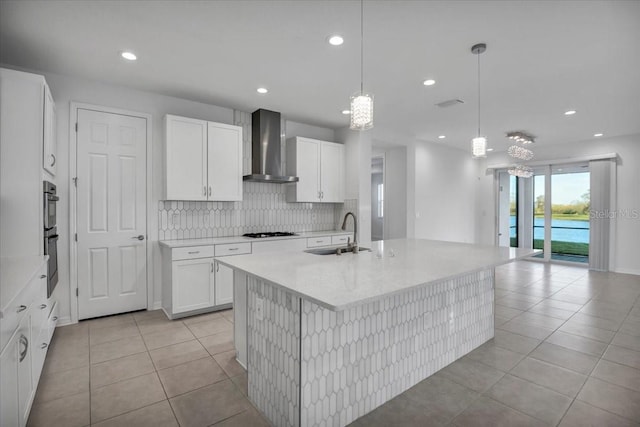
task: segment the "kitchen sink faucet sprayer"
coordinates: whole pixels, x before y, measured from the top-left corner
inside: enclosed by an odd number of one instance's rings
[[[353,242],[347,245],[348,249],[354,253],[358,253],[357,234],[357,219],[355,215],[351,212],[347,212],[344,217],[344,219],[342,225],[342,230],[346,230],[346,225],[348,216],[351,215],[353,218],[354,225],[354,229]]]

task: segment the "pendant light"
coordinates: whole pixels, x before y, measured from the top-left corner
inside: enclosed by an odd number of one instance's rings
[[[360,91],[350,97],[350,103],[351,108],[350,123],[350,129],[355,130],[365,130],[373,128],[373,95],[364,92],[363,77],[364,49],[363,8],[363,0],[361,0],[361,24],[361,80]]]
[[[472,153],[474,158],[481,158],[486,157],[487,139],[483,136],[481,136],[480,127],[480,115],[481,111],[480,92],[480,54],[486,51],[486,43],[480,43],[473,46],[472,45],[471,52],[478,56],[478,129],[476,137],[472,139]]]

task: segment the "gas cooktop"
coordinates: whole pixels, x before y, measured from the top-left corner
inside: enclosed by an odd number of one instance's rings
[[[256,238],[280,237],[291,236],[296,236],[296,234],[291,232],[261,232],[257,233],[247,233],[243,234],[243,237]]]

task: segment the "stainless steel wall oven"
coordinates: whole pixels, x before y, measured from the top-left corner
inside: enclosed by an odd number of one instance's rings
[[[57,247],[58,237],[56,223],[56,203],[60,200],[56,193],[56,187],[52,182],[44,181],[43,184],[44,206],[44,254],[49,255],[48,268],[47,297],[50,297],[58,281],[58,270]]]

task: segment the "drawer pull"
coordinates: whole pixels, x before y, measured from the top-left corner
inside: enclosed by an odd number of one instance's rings
[[[46,304],[41,304],[40,307],[40,309],[44,309],[48,307],[47,306]]]
[[[316,243],[323,243],[323,240],[316,240]]]
[[[26,310],[27,308],[28,307],[24,305],[20,305],[17,310],[18,314],[19,313]]]
[[[42,349],[44,349],[48,347],[48,344],[46,343],[42,343],[40,347]]]
[[[236,251],[240,249],[237,247],[233,248],[230,248],[227,250],[232,251]]]
[[[189,251],[188,254],[196,254],[200,253],[200,251]]]
[[[45,275],[42,275],[41,274],[40,279],[44,279],[48,276]]]

